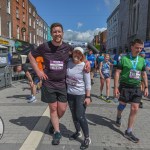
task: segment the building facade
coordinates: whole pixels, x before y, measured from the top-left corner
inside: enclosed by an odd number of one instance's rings
[[[47,42],[48,40],[48,28],[49,28],[47,23],[44,21],[43,22],[43,42]]]
[[[44,36],[43,31],[44,27],[43,26],[43,20],[37,13],[36,20],[36,45],[38,46],[43,43],[43,34]]]
[[[149,41],[150,39],[150,1],[148,0],[140,1],[142,0],[122,0],[120,1],[119,14],[119,36],[118,45],[120,49],[125,50],[129,50],[130,44],[131,41],[137,38],[139,38],[143,40],[144,41]]]
[[[28,0],[15,0],[11,1],[12,3],[11,11],[12,15],[12,26],[13,30],[12,31],[12,35],[13,39],[16,39],[24,41],[29,42],[28,27]]]
[[[0,0],[0,36],[7,38],[11,38],[12,37],[11,32],[12,29],[11,24],[11,14],[12,16],[11,9],[11,1],[9,0]]]
[[[107,21],[107,42],[106,46],[107,50],[111,52],[112,53],[116,53],[118,48],[118,33],[119,17],[119,5],[118,5],[108,18]]]
[[[36,44],[36,19],[37,13],[36,9],[33,4],[29,1],[29,4],[28,9],[29,7],[28,12],[28,14],[29,18],[28,16],[29,21],[28,19],[29,24],[28,25],[28,29],[29,43],[34,44]]]

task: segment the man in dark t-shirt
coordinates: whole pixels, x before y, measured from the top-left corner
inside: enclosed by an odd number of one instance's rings
[[[32,66],[39,78],[43,80],[42,83],[41,96],[41,100],[44,102],[48,103],[50,110],[51,123],[50,127],[49,132],[54,134],[52,142],[53,145],[58,145],[60,141],[61,137],[61,135],[59,127],[59,119],[64,115],[67,105],[67,96],[65,79],[66,77],[66,73],[67,61],[69,57],[69,53],[71,53],[72,49],[72,47],[68,44],[62,41],[63,37],[63,28],[61,24],[59,23],[55,23],[51,25],[51,33],[53,40],[46,43],[44,43],[29,53],[29,58]],[[39,70],[36,62],[35,58],[39,56],[42,56],[44,60],[44,64],[45,68],[43,72]]]

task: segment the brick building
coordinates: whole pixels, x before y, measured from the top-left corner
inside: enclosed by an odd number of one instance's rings
[[[12,34],[11,36],[11,28],[12,30],[11,25],[11,14],[12,16],[11,9],[11,1],[9,0],[0,0],[0,36],[7,38],[11,38]]]
[[[13,39],[16,39],[24,41],[29,42],[28,27],[28,0],[14,0],[10,1],[12,2],[11,12],[12,14],[12,26],[13,30],[12,31],[12,35]]]
[[[36,9],[33,4],[29,1],[29,7],[28,5],[29,10],[28,11],[28,17],[29,15],[28,19],[29,17],[28,23],[29,21],[29,26],[27,27],[29,27],[28,31],[29,39],[29,43],[34,44],[36,44],[36,19],[37,13]]]

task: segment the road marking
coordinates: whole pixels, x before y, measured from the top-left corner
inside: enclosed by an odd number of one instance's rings
[[[44,118],[47,117],[49,118],[49,107],[47,107],[45,111],[35,126],[27,138],[24,142],[20,149],[21,150],[35,150],[38,146],[44,133],[44,132],[48,125],[49,124],[49,120]]]

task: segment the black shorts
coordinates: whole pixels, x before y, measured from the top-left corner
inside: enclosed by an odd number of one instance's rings
[[[140,87],[129,87],[121,85],[120,84],[119,89],[120,94],[119,101],[121,101],[127,103],[133,103],[131,102],[136,103],[140,103],[140,102],[142,98],[142,92]]]
[[[67,93],[66,88],[62,89],[52,89],[45,86],[42,86],[41,91],[41,101],[45,102],[46,103],[53,103],[57,101],[61,102],[65,102],[63,103],[67,102]]]

